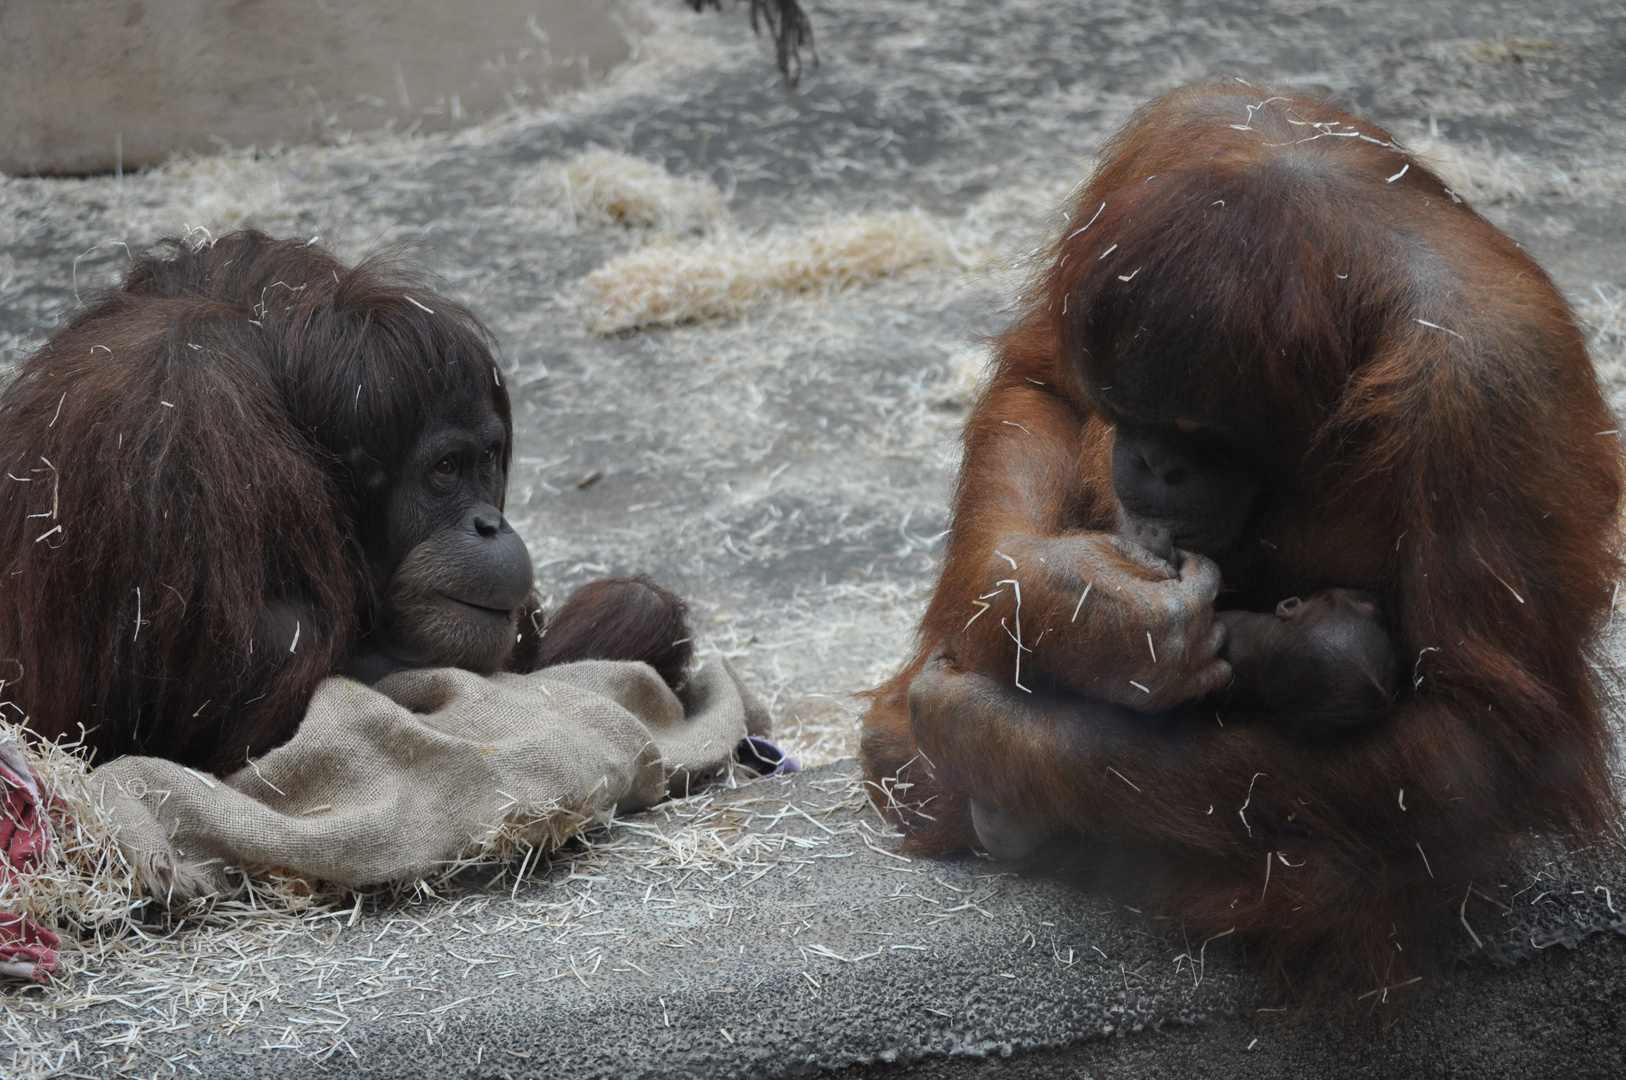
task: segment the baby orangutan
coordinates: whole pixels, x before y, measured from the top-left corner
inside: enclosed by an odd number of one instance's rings
[[[1220,655],[1233,669],[1233,682],[1219,695],[1222,705],[1272,713],[1277,721],[1307,736],[1321,739],[1381,721],[1400,691],[1401,669],[1395,646],[1377,618],[1376,598],[1356,590],[1332,588],[1282,600],[1273,614],[1237,610],[1216,612],[1215,618],[1228,628]],[[1041,851],[1050,835],[1016,816],[972,800],[971,817],[979,841],[988,853],[1003,861],[1023,862]],[[1172,577],[1183,554],[1175,551],[1166,528],[1120,511],[1120,534],[1166,565]]]
[[[1274,615],[1244,611],[1219,611],[1215,617],[1229,628],[1221,656],[1232,666],[1235,680],[1224,696],[1225,703],[1265,709],[1292,729],[1320,737],[1357,729],[1384,718],[1400,690],[1401,669],[1393,642],[1378,621],[1376,599],[1359,591],[1333,588],[1312,593],[1307,599],[1292,597],[1279,602]]]
[[[1228,628],[1219,656],[1232,666],[1233,680],[1222,693],[1223,703],[1250,709],[1263,708],[1288,727],[1313,736],[1333,735],[1378,721],[1388,713],[1400,689],[1400,665],[1395,646],[1377,618],[1377,598],[1356,590],[1333,588],[1281,600],[1273,614],[1238,610],[1217,612],[1215,618]],[[1175,576],[1183,555],[1176,552],[1168,526],[1131,513],[1120,504],[1118,533],[1166,565],[1170,578]]]

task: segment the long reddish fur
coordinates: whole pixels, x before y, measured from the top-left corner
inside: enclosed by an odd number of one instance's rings
[[[1292,979],[1388,986],[1435,952],[1474,884],[1494,884],[1508,854],[1534,829],[1588,841],[1617,831],[1608,732],[1588,655],[1620,574],[1621,450],[1573,315],[1544,271],[1381,129],[1319,101],[1237,85],[1184,88],[1146,105],[1109,144],[998,351],[991,382],[967,421],[947,557],[911,662],[874,693],[861,751],[872,793],[921,852],[944,853],[974,844],[966,798],[1025,808],[1037,822],[1075,832],[1080,859],[1097,862],[1108,885],[1173,915],[1193,938],[1233,933],[1263,965]],[[1194,723],[1186,735],[1089,735],[1061,719],[1019,729],[981,713],[926,730],[910,721],[909,688],[935,648],[948,641],[964,668],[1010,673],[1016,649],[994,609],[968,627],[1002,541],[1114,528],[1109,422],[1092,397],[1095,357],[1129,333],[1163,357],[1169,377],[1150,408],[1203,419],[1223,400],[1246,414],[1226,417],[1272,464],[1272,498],[1260,509],[1247,559],[1226,566],[1228,606],[1267,611],[1281,598],[1337,585],[1378,596],[1412,679],[1388,718],[1367,736],[1315,746],[1259,722]],[[1069,611],[1029,608],[1023,623],[1064,631]]]

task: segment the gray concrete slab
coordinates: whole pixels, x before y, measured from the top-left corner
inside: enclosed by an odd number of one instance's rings
[[[143,1076],[165,1060],[213,1076],[297,1078],[349,1073],[380,1077],[806,1077],[837,1069],[848,1075],[1157,1077],[1610,1077],[1625,1069],[1626,921],[1608,909],[1626,885],[1620,866],[1600,871],[1571,859],[1539,857],[1463,909],[1484,948],[1462,933],[1450,976],[1414,987],[1403,1010],[1338,1009],[1306,1016],[1275,1009],[1223,942],[1189,942],[1168,925],[1045,878],[1010,875],[983,857],[923,860],[900,856],[861,792],[851,760],[789,778],[761,781],[633,818],[515,888],[483,888],[489,869],[423,905],[371,902],[325,937],[317,960],[271,957],[258,962],[256,979],[285,986],[249,1019],[207,1018],[185,1030],[144,1033],[132,1061],[85,1059],[98,1076],[117,1064]],[[60,1039],[118,1021],[119,1007],[106,1004],[41,1028],[41,1036]]]
[[[1102,138],[1142,99],[1174,83],[1233,73],[1320,86],[1462,168],[1471,200],[1543,261],[1592,327],[1595,354],[1618,405],[1626,385],[1626,49],[1626,12],[1603,2],[1307,3],[834,0],[812,6],[824,65],[789,96],[741,19],[696,18],[664,0],[625,78],[540,111],[447,134],[186,160],[122,177],[0,179],[0,362],[39,341],[124,266],[122,250],[197,224],[319,235],[349,254],[408,239],[502,338],[520,424],[512,513],[554,595],[605,571],[650,570],[693,597],[702,649],[727,654],[791,722],[786,742],[815,763],[852,754],[855,730],[842,694],[878,681],[901,659],[934,570],[970,372],[1036,244]],[[1611,1075],[1620,1053],[1620,940],[1607,927],[1618,873],[1539,858],[1502,884],[1515,918],[1488,904],[1466,909],[1475,930],[1518,962],[1504,969],[1472,954],[1389,1032],[1257,1011],[1246,971],[1209,946],[1200,984],[1167,929],[1050,881],[994,877],[983,861],[904,863],[888,858],[842,767],[797,781],[795,802],[839,835],[777,811],[717,834],[774,869],[752,885],[691,822],[631,824],[624,850],[562,856],[536,885],[481,877],[453,895],[369,899],[356,918],[306,920],[226,982],[185,976],[200,954],[228,951],[224,930],[193,929],[50,1000],[10,996],[3,1021],[88,1075],[361,1072],[384,1075],[794,1075],[824,1068],[950,1075],[1235,1076]],[[584,277],[610,259],[658,240],[650,231],[565,218],[531,193],[538,175],[591,144],[631,153],[718,185],[740,230],[817,226],[846,214],[920,206],[962,246],[968,265],[917,270],[861,288],[765,303],[742,318],[604,337],[589,330]]]

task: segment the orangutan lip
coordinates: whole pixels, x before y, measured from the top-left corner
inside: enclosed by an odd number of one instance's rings
[[[1215,534],[1210,533],[1199,535],[1171,536],[1171,541],[1176,548],[1198,554],[1204,554],[1227,547],[1236,538],[1230,533]]]
[[[454,608],[461,609],[477,616],[505,621],[509,620],[512,615],[512,609],[500,609],[482,606],[458,599],[449,595],[442,593],[441,598]]]

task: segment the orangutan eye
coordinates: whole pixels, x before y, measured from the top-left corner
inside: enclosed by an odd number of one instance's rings
[[[488,447],[482,454],[479,460],[480,465],[489,465],[495,462],[497,458],[497,449],[494,447]]]
[[[457,466],[451,457],[446,457],[437,462],[433,469],[436,474],[443,476],[447,476],[454,475],[457,470]]]

